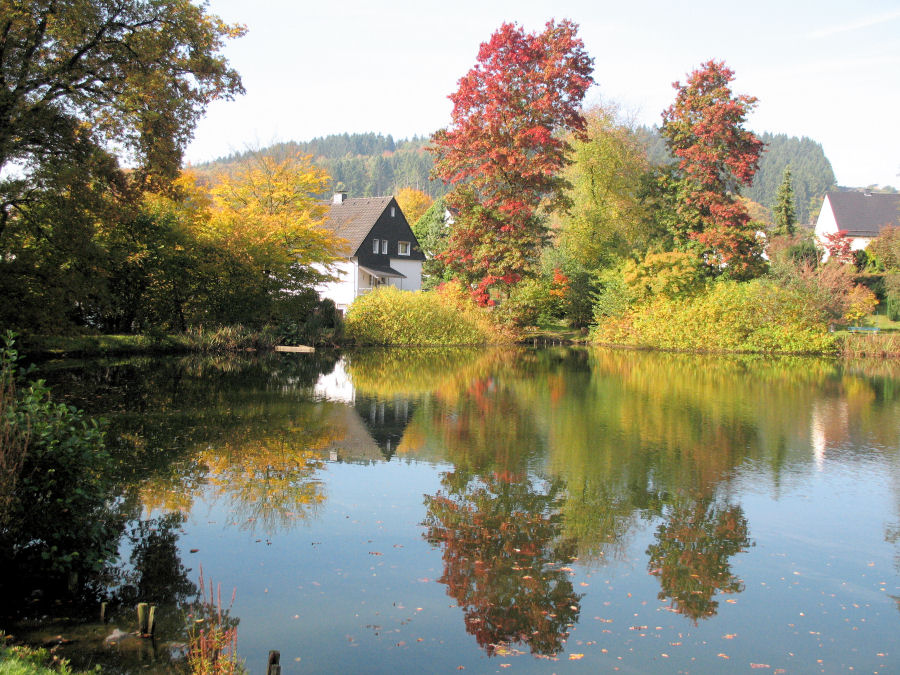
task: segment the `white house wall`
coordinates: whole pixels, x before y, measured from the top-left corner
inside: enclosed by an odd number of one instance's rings
[[[402,290],[417,291],[421,289],[422,261],[391,257],[390,260],[390,266],[397,271],[404,275],[407,278],[391,278],[390,283]]]
[[[816,244],[823,251],[822,262],[826,262],[829,258],[826,235],[835,234],[839,231],[838,225],[828,196],[826,196],[814,230]],[[872,239],[865,237],[850,237],[850,247],[852,251],[863,250],[868,246]]]
[[[321,298],[330,298],[340,310],[346,310],[355,298],[359,280],[359,273],[357,264],[352,259],[335,264],[334,276],[338,277],[338,281],[323,283],[315,287]]]

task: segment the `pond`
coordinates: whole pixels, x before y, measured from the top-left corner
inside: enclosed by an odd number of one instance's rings
[[[121,562],[95,596],[111,603],[107,621],[8,621],[7,630],[32,639],[63,635],[61,653],[80,665],[99,663],[109,672],[167,670],[183,656],[186,616],[202,575],[218,587],[237,627],[237,649],[251,673],[264,673],[268,650],[279,650],[284,673],[366,672],[671,673],[747,672],[794,673],[900,673],[900,368],[890,363],[851,364],[830,360],[703,356],[560,348],[540,350],[398,350],[217,359],[155,359],[48,364],[41,372],[59,396],[109,421],[108,441],[121,461],[121,495],[115,506],[129,517],[120,542]],[[135,631],[135,599],[159,603],[156,640],[108,639],[113,630]]]

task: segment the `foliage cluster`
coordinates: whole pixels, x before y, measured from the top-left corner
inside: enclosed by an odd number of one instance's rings
[[[663,296],[654,296],[649,302],[627,311],[619,318],[600,323],[593,334],[597,342],[666,349],[697,351],[735,351],[777,353],[833,353],[836,349],[836,344],[817,312],[810,310],[809,299],[799,290],[787,289],[768,279],[758,279],[748,282],[724,280],[713,283],[708,292],[694,297],[669,299]]]
[[[0,585],[11,581],[23,587],[29,579],[41,578],[44,583],[68,584],[81,573],[96,571],[116,554],[115,518],[108,507],[112,466],[100,425],[73,407],[52,402],[48,389],[42,380],[24,382],[17,370],[17,356],[11,334],[7,334],[4,347],[0,348],[0,431],[3,437],[3,512],[0,521]]]
[[[474,306],[457,284],[448,284],[435,292],[403,292],[391,286],[380,287],[356,299],[349,309],[346,318],[346,336],[359,345],[445,345],[472,345],[502,342],[508,339],[494,323],[488,311]]]

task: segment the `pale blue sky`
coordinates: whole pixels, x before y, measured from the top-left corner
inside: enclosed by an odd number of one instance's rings
[[[754,95],[760,100],[747,125],[754,130],[807,136],[822,143],[841,185],[900,184],[900,2],[896,0],[797,2],[791,0],[732,3],[721,0],[680,2],[571,0],[460,1],[404,0],[376,3],[363,0],[338,0],[331,9],[321,2],[278,0],[210,0],[210,9],[226,20],[246,24],[249,34],[226,45],[226,54],[243,78],[247,94],[235,101],[214,103],[200,124],[186,158],[198,162],[276,141],[305,140],[332,133],[374,131],[400,138],[428,134],[449,123],[450,104],[446,96],[456,89],[458,79],[474,64],[478,47],[503,21],[514,21],[536,31],[550,18],[575,20],[588,52],[595,58],[595,84],[586,102],[613,101],[639,123],[658,124],[661,112],[675,97],[671,84],[708,59],[724,60],[736,73],[734,92]]]

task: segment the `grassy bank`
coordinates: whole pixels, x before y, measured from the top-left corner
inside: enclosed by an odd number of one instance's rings
[[[209,353],[272,349],[279,341],[279,334],[269,329],[254,331],[238,325],[211,329],[192,329],[185,333],[170,335],[149,334],[145,335],[89,335],[65,336],[23,335],[16,338],[19,352],[32,359],[41,359],[71,357],[123,356],[145,354],[166,354],[196,352]]]
[[[0,675],[77,675],[78,671],[73,671],[65,660],[57,658],[45,649],[37,649],[29,647],[8,644],[9,636],[0,635]]]

